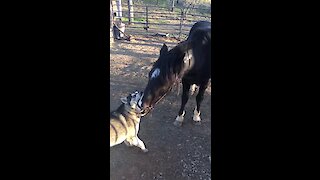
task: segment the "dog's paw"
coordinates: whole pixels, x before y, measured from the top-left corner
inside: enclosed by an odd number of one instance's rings
[[[147,149],[142,149],[143,152],[146,153],[150,150]]]
[[[127,142],[129,141],[124,141],[124,142],[127,146],[132,147],[133,145],[134,144]]]

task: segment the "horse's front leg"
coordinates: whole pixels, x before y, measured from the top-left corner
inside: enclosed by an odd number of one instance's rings
[[[183,80],[182,79],[183,88],[182,97],[182,101],[180,109],[178,115],[175,120],[174,124],[175,126],[179,126],[179,127],[181,126],[184,119],[185,111],[184,111],[186,103],[187,103],[189,96],[189,94],[190,84],[186,82]]]
[[[201,84],[199,88],[199,91],[196,97],[196,106],[194,110],[193,121],[194,119],[195,124],[199,125],[200,123],[201,125],[200,111],[200,107],[202,102],[204,98],[204,94],[206,89],[208,85],[208,83],[204,83],[206,84]]]
[[[190,94],[191,96],[195,94],[197,89],[198,88],[196,84],[193,84],[190,89]]]

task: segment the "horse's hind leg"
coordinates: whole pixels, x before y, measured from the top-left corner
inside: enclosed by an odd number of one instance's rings
[[[189,83],[183,80],[182,79],[183,88],[182,97],[182,101],[180,109],[177,117],[176,118],[175,122],[174,123],[175,126],[181,126],[184,119],[185,112],[184,109],[189,97],[189,93],[190,85]]]
[[[201,84],[199,88],[199,91],[196,97],[196,106],[194,110],[194,112],[193,119],[196,124],[201,124],[200,111],[200,107],[203,100],[205,91],[208,85],[208,83],[204,83],[206,84]]]

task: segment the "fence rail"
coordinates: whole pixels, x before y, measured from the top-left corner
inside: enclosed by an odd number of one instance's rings
[[[140,7],[145,7],[146,6],[155,8],[168,9],[170,8],[167,6],[154,5],[146,4],[148,5],[135,4],[133,5],[129,5],[129,6]],[[195,7],[197,6],[193,7],[192,8],[192,9],[203,10],[211,10],[208,8]],[[176,8],[180,8],[178,7],[173,7]],[[128,6],[127,4],[126,5]]]

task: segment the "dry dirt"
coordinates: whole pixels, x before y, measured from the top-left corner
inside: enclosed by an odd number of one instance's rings
[[[177,96],[176,92],[172,92],[165,97],[155,108],[150,114],[141,119],[139,134],[140,139],[144,142],[149,151],[148,153],[144,153],[136,147],[127,147],[124,143],[110,148],[110,180],[117,180],[125,179],[130,180],[149,180],[156,179],[179,180],[208,180],[215,177],[211,177],[211,88],[208,88],[201,108],[202,125],[195,125],[192,120],[193,109],[195,106],[195,96],[190,96],[189,100],[186,106],[186,111],[185,120],[182,127],[175,127],[173,123],[179,109],[181,101],[181,96]],[[153,62],[157,60],[161,46],[165,41],[169,49],[175,46],[179,41],[169,38],[146,36],[134,36],[131,41],[116,41],[112,48],[110,48],[110,111],[115,109],[121,104],[120,98],[135,90],[143,90],[147,82],[147,75],[151,67]]]

